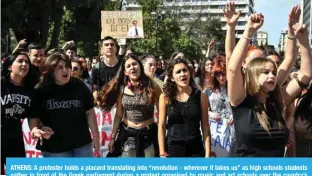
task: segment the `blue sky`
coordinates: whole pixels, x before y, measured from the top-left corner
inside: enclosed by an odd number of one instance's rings
[[[269,38],[268,44],[273,45],[277,48],[278,46],[280,34],[281,30],[287,28],[288,15],[292,7],[298,4],[300,4],[300,0],[255,0],[255,9],[257,13],[262,13],[264,16],[264,20],[265,18],[264,24],[260,29],[260,31],[263,31],[268,32]]]

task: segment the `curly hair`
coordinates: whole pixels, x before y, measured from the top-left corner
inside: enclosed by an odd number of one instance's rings
[[[119,94],[126,85],[129,80],[129,77],[124,74],[125,70],[125,65],[126,61],[130,59],[134,59],[139,64],[140,68],[140,75],[139,80],[144,86],[144,91],[148,97],[148,102],[149,104],[153,103],[154,95],[153,83],[151,79],[144,73],[144,68],[141,62],[138,58],[138,57],[132,54],[125,56],[119,69],[116,75],[113,79],[103,86],[102,90],[99,92],[98,97],[99,106],[105,110],[110,111],[112,107],[116,104],[118,97]]]
[[[167,80],[163,87],[163,92],[165,96],[166,102],[169,104],[171,104],[176,97],[177,93],[178,92],[176,83],[172,81],[173,77],[173,70],[176,64],[184,64],[187,68],[190,74],[190,78],[189,85],[193,88],[197,88],[196,84],[194,80],[193,75],[191,71],[192,70],[188,65],[188,61],[184,59],[180,58],[176,58],[169,63],[167,70],[166,69],[168,79]]]

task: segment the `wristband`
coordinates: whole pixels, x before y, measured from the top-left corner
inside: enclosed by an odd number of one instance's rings
[[[297,38],[293,37],[293,38],[288,36],[286,37],[291,40],[295,40]]]
[[[243,36],[241,37],[247,40],[251,40],[251,38],[245,37]]]
[[[296,74],[295,73],[294,78],[298,84],[301,89],[305,89],[310,85],[308,84],[306,85],[303,83],[298,79],[298,75]]]

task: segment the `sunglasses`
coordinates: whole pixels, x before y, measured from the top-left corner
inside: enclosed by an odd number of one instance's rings
[[[73,67],[72,70],[74,71],[78,71],[80,69],[77,67]]]
[[[104,46],[108,47],[106,46],[111,46],[112,47],[116,45],[113,43],[104,43]]]
[[[213,74],[217,77],[219,76],[223,76],[227,75],[223,72],[220,71],[216,72]]]

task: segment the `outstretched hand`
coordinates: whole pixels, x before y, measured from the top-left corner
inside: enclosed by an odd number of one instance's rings
[[[240,11],[236,13],[235,7],[235,3],[233,2],[228,2],[224,8],[223,9],[223,13],[228,25],[232,27],[235,27],[239,18],[241,11]]]
[[[210,48],[211,50],[214,46],[216,41],[213,39],[208,43],[209,50]]]
[[[54,134],[54,131],[50,128],[45,126],[44,125],[41,129],[37,128],[32,129],[31,134],[32,134],[32,138],[36,138],[39,139],[40,145],[44,144],[43,143],[43,138],[48,139]]]
[[[292,28],[292,26],[299,22],[301,11],[300,5],[297,5],[293,7],[288,17],[288,24],[289,28]],[[292,31],[291,29],[290,31]]]

